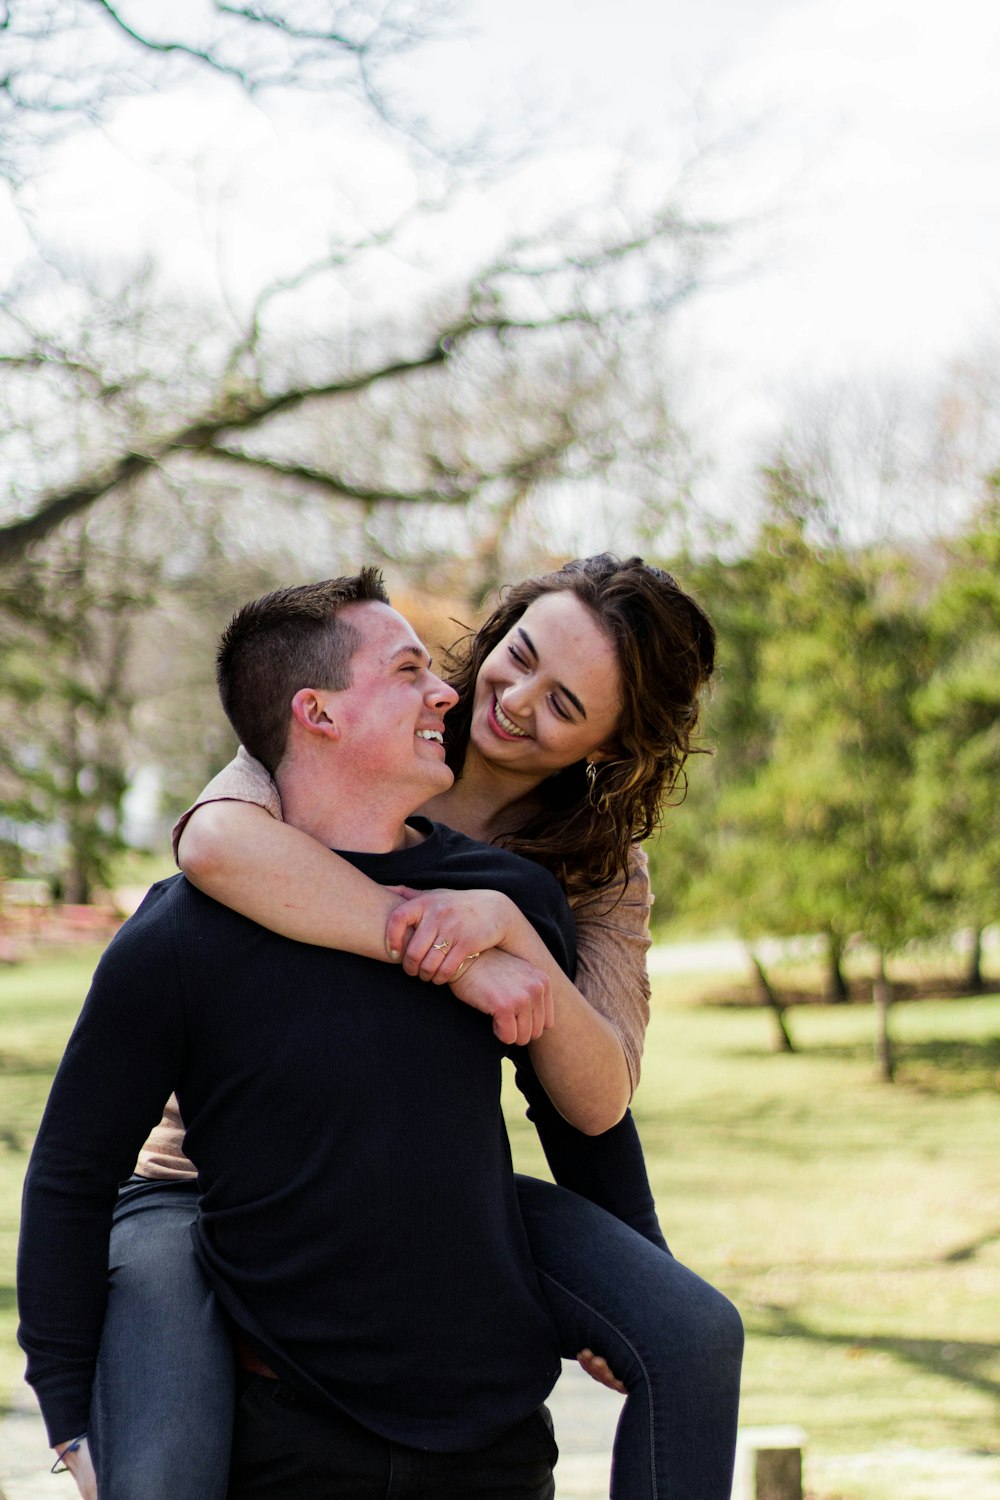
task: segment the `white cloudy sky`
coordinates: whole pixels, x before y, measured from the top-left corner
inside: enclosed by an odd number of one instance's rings
[[[993,0],[623,0],[470,0],[464,36],[432,50],[410,81],[416,100],[437,119],[460,121],[484,100],[496,101],[497,117],[525,100],[554,121],[563,174],[598,174],[620,150],[663,159],[665,175],[691,143],[698,94],[705,128],[756,126],[734,165],[719,170],[714,207],[724,212],[776,209],[762,238],[747,237],[758,262],[731,285],[691,302],[677,333],[696,373],[692,385],[722,444],[740,456],[775,417],[789,387],[828,375],[884,369],[935,370],[1000,326],[1000,12]],[[101,136],[75,138],[62,150],[62,169],[36,187],[32,203],[51,236],[109,254],[150,242],[181,277],[223,277],[236,292],[294,240],[297,251],[320,251],[326,216],[317,212],[317,171],[332,183],[338,164],[315,137],[305,153],[296,130],[202,85],[197,99],[165,95],[132,103]],[[379,193],[404,200],[408,187],[386,162],[372,162]],[[0,217],[0,262],[16,260],[18,224]]]
[[[762,263],[736,286],[691,304],[685,335],[700,352],[706,388],[715,388],[735,425],[746,431],[767,418],[768,398],[780,398],[789,385],[824,376],[879,370],[935,370],[1000,324],[1000,7],[988,0],[676,0],[507,0],[500,6],[481,0],[497,69],[519,64],[529,79],[549,79],[560,102],[589,97],[598,129],[652,138],[691,93],[702,87],[719,121],[759,123],[756,140],[743,151],[735,183],[746,204],[776,207]]]

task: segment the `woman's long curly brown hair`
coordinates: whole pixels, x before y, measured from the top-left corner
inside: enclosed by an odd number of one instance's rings
[[[475,685],[482,663],[536,598],[560,591],[572,592],[590,611],[615,645],[622,681],[622,705],[612,758],[597,764],[593,787],[588,784],[586,762],[581,760],[548,778],[538,790],[544,806],[517,826],[500,830],[492,840],[549,868],[570,893],[600,889],[626,870],[630,845],[649,837],[658,825],[668,797],[680,790],[679,802],[686,791],[685,762],[689,754],[705,750],[693,742],[699,718],[699,696],[715,668],[715,631],[705,612],[668,573],[634,557],[624,561],[607,553],[569,562],[557,571],[528,579],[505,590],[502,601],[479,630],[461,639],[447,655],[449,679],[461,697],[446,719],[447,759],[459,777],[469,742]]]

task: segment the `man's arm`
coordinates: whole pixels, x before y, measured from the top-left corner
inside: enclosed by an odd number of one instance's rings
[[[630,1110],[616,1126],[599,1136],[584,1136],[564,1119],[554,1107],[523,1050],[514,1055],[517,1085],[528,1104],[527,1114],[536,1129],[555,1182],[603,1208],[666,1252],[668,1247],[659,1224],[638,1133]]]
[[[172,949],[156,926],[138,918],[126,927],[104,955],[53,1084],[26,1176],[18,1260],[19,1340],[28,1356],[27,1378],[37,1392],[52,1446],[63,1445],[87,1430],[91,1389],[106,1300],[108,1242],[118,1183],[129,1176],[138,1150],[162,1111],[162,1102],[181,1076],[184,1058],[181,1006]]]
[[[532,924],[509,897],[498,892],[434,890],[416,893],[390,915],[386,938],[392,947],[405,947],[403,962],[408,972],[450,984],[459,998],[471,1003],[479,960],[458,977],[455,973],[467,950],[468,911],[472,905],[490,913],[489,933],[496,947],[528,964],[548,981],[552,999],[552,1025],[530,1044],[532,1062],[555,1107],[572,1125],[589,1136],[603,1133],[623,1119],[631,1094],[629,1068],[620,1038],[611,1023],[601,1016],[575,987]],[[449,949],[443,954],[434,945],[448,938]]]

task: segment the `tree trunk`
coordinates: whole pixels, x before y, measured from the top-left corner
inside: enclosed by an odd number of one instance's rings
[[[65,715],[65,743],[64,756],[69,786],[65,809],[68,847],[67,861],[63,874],[62,901],[74,905],[88,904],[90,899],[90,869],[86,851],[89,837],[80,785],[84,763],[74,702],[69,701]]]
[[[92,894],[87,863],[77,849],[71,852],[69,865],[65,873],[63,896],[64,902],[70,905],[89,905]]]
[[[785,1006],[773,988],[761,961],[755,953],[751,952],[750,957],[755,969],[761,1003],[770,1009],[775,1021],[775,1031],[772,1047],[772,1051],[794,1053],[796,1050],[784,1017]]]
[[[884,953],[879,953],[879,969],[872,986],[876,1020],[875,1052],[876,1074],[879,1081],[890,1083],[894,1082],[895,1068],[893,1048],[889,1030],[889,1011],[892,1001],[892,987],[886,972]]]
[[[828,976],[827,999],[832,1003],[844,1003],[850,1000],[850,991],[842,967],[845,945],[844,940],[833,933],[828,933]]]
[[[974,994],[982,994],[984,987],[982,969],[982,929],[977,927],[972,930],[970,950],[968,955],[967,986],[970,992]]]

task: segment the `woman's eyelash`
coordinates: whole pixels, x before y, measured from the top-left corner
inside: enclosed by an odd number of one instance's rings
[[[571,716],[563,707],[557,698],[553,696],[549,700],[553,710],[561,720],[572,723]],[[529,665],[526,659],[515,645],[510,644],[507,649],[512,659],[520,666],[525,667]]]

